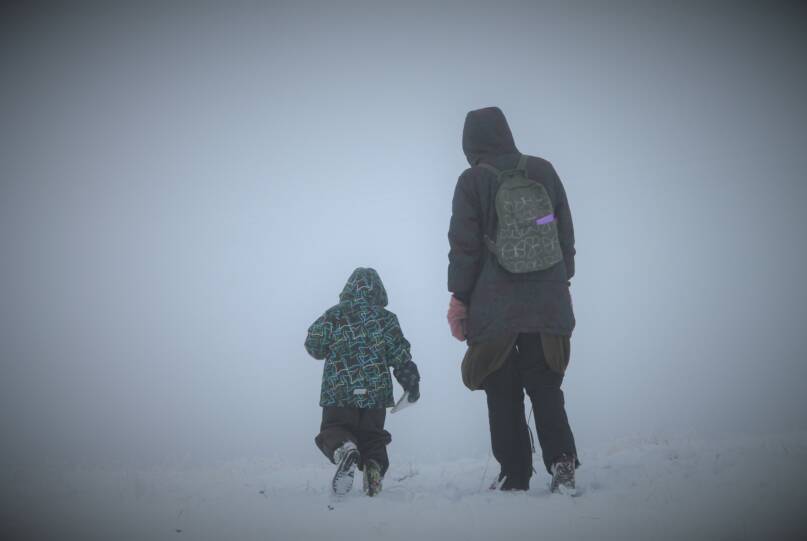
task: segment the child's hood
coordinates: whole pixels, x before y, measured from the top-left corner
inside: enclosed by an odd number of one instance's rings
[[[363,268],[361,267],[354,270],[339,297],[340,302],[364,300],[370,304],[383,307],[388,304],[388,299],[386,291],[378,273],[372,268]]]

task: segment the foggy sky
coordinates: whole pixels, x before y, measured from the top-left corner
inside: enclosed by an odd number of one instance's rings
[[[496,104],[507,114],[519,150],[551,160],[565,184],[574,220],[578,254],[572,292],[577,322],[565,388],[568,415],[582,452],[591,443],[639,433],[771,431],[805,428],[807,289],[804,285],[807,122],[804,12],[788,4],[721,4],[670,8],[655,4],[509,3],[420,5],[415,3],[305,4],[295,3],[111,8],[87,3],[68,8],[1,8],[0,37],[0,461],[4,464],[175,464],[262,456],[295,463],[324,461],[314,445],[322,364],[308,357],[302,346],[308,325],[334,302],[353,267],[372,266],[379,271],[423,377],[419,406],[388,418],[391,461],[438,460],[489,453],[485,394],[464,389],[458,368],[465,346],[451,339],[446,322],[447,231],[455,180],[467,165],[459,144],[465,112]]]

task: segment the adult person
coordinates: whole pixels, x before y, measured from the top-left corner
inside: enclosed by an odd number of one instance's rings
[[[552,478],[550,486],[553,492],[574,493],[577,452],[565,410],[561,386],[569,357],[569,342],[575,323],[568,283],[574,274],[574,236],[571,216],[564,187],[551,163],[541,158],[519,154],[507,121],[499,107],[489,107],[468,112],[465,121],[461,145],[470,165],[459,177],[453,198],[449,233],[448,290],[452,293],[448,316],[453,336],[469,344],[463,364],[463,380],[470,389],[484,389],[487,400],[493,454],[502,467],[494,487],[504,490],[527,490],[533,472],[531,440],[524,410],[524,390],[531,399],[538,438],[545,466]],[[545,244],[554,246],[557,258],[549,260],[550,267],[532,271],[506,270],[496,244],[500,214],[507,211],[501,202],[497,210],[497,195],[505,174],[521,171],[528,190],[541,190],[549,213],[530,217],[537,224],[549,224],[546,230],[553,235]]]

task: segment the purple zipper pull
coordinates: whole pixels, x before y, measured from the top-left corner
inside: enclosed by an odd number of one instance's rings
[[[535,222],[538,225],[543,225],[548,224],[555,220],[555,217],[553,213],[550,213],[550,214],[540,218],[536,219]]]

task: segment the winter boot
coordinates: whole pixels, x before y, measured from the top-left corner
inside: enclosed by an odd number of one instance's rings
[[[382,489],[382,479],[381,467],[374,459],[369,459],[364,465],[363,488],[365,493],[370,497],[377,495]]]
[[[352,488],[356,466],[360,458],[358,450],[354,442],[348,441],[333,452],[334,462],[337,466],[335,474],[332,481],[332,489],[334,494],[339,496],[347,494]]]
[[[551,492],[565,495],[576,496],[575,477],[575,457],[564,454],[559,457],[551,466],[552,479],[550,488]]]
[[[529,490],[529,479],[522,476],[508,476],[501,472],[498,477],[490,486],[490,490],[513,491],[525,491]]]

